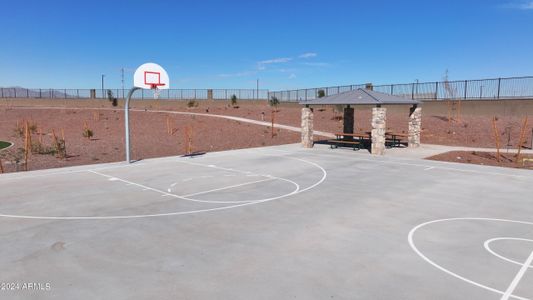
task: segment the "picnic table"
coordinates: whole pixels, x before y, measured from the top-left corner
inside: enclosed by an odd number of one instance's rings
[[[353,147],[353,150],[361,150],[365,139],[367,140],[371,139],[371,131],[366,132],[350,133],[345,133],[339,132],[335,133],[335,139],[328,140],[332,149],[341,146],[347,146]],[[385,132],[386,140],[390,142],[390,147],[400,147],[403,139],[404,140],[408,138],[408,134],[390,131]]]
[[[391,147],[399,147],[403,144],[401,144],[402,140],[406,139],[408,138],[408,134],[395,132],[391,131],[389,131],[385,133],[386,139],[388,139],[391,143]]]
[[[353,147],[353,150],[360,150],[362,147],[364,140],[365,139],[369,139],[371,134],[367,133],[334,133],[336,137],[336,138],[332,140],[328,140],[331,146],[331,148],[338,148],[340,144],[341,145],[349,145]]]

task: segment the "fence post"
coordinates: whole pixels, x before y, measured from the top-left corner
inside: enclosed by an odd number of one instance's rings
[[[49,89],[50,98],[53,99],[54,98],[53,95],[53,89]]]
[[[65,88],[64,90],[64,97],[66,100],[67,97],[67,93]]]
[[[13,88],[14,92],[14,98],[17,98],[16,89],[17,88]]]
[[[415,83],[412,83],[412,99],[414,99],[415,85]]]
[[[464,93],[464,98],[466,101],[467,97],[467,85],[468,81],[466,80],[465,79],[464,90],[465,88]]]
[[[394,89],[394,84],[391,84],[390,94],[393,95],[394,90],[393,87]]]
[[[81,98],[80,97],[79,93],[79,89],[76,90],[77,99]]]
[[[1,98],[4,98],[3,88],[0,88]]]
[[[498,78],[498,84],[497,95],[497,99],[501,98],[500,97],[501,80],[501,78]]]
[[[438,82],[435,82],[436,86],[434,98],[436,101],[438,98]]]

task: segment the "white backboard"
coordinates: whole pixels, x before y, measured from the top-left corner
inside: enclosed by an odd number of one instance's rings
[[[134,76],[134,86],[145,89],[151,89],[155,87],[159,89],[169,89],[169,78],[167,73],[160,65],[153,63],[145,63],[136,69]]]

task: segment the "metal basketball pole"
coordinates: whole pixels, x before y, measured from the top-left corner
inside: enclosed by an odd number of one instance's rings
[[[130,156],[130,145],[129,124],[129,103],[132,96],[135,91],[140,89],[142,89],[138,87],[134,87],[130,89],[128,94],[127,97],[124,108],[125,110],[125,143],[126,161],[127,163],[131,163]]]

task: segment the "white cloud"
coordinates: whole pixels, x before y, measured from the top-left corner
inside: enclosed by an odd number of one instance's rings
[[[288,78],[291,79],[293,79],[297,77],[296,74],[292,73],[291,73]]]
[[[219,77],[227,78],[232,77],[242,77],[254,75],[258,72],[252,71],[242,71],[244,72],[232,73],[226,73],[218,74]]]
[[[258,69],[260,70],[264,70],[266,67],[266,65],[275,64],[286,63],[291,61],[293,59],[289,57],[284,57],[282,58],[276,58],[267,60],[259,61],[257,64]]]
[[[330,63],[322,62],[304,62],[303,65],[315,67],[327,67],[332,65]]]
[[[520,9],[525,10],[533,10],[533,1],[528,1],[530,2],[523,3],[520,5]]]
[[[312,52],[306,52],[308,53],[304,53],[300,55],[299,54],[299,58],[303,58],[305,59],[315,57],[319,54]]]
[[[514,2],[505,4],[500,7],[507,8],[523,10],[533,10],[533,1],[529,0],[531,1]]]

